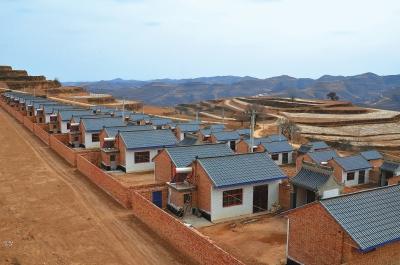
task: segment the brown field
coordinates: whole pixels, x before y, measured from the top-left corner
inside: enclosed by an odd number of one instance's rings
[[[285,217],[277,216],[272,217],[263,215],[251,218],[222,223],[197,229],[202,233],[208,236],[220,246],[234,255],[247,264],[254,265],[278,265],[285,260],[286,234],[287,223]]]
[[[69,166],[46,146],[0,109],[0,139],[2,143],[0,154],[0,264],[116,264],[191,264],[191,261],[181,257],[181,255],[148,229],[133,216],[130,211],[121,207],[74,169]]]

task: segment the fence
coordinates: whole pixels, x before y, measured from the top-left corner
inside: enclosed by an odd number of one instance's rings
[[[174,247],[187,256],[195,260],[201,264],[221,265],[225,264],[236,265],[244,265],[243,263],[219,247],[211,240],[193,228],[188,227],[172,216],[156,206],[136,191],[131,191],[132,209],[135,216],[161,237],[169,242]]]
[[[85,154],[77,155],[77,169],[84,175],[88,178],[95,184],[112,197],[124,207],[126,208],[130,208],[130,201],[129,190],[120,183],[114,179],[112,177],[97,166],[97,162],[100,156],[99,152],[94,152]]]

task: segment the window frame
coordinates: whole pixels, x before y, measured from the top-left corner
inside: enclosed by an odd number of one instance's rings
[[[149,163],[150,161],[150,151],[141,151],[139,152],[134,152],[134,163],[136,164]]]
[[[223,191],[222,198],[222,204],[223,208],[224,208],[241,205],[243,204],[243,189],[241,188],[238,189],[228,190]]]
[[[91,137],[92,142],[100,142],[100,137],[99,133],[93,133],[92,132]],[[97,141],[96,139],[97,136]]]
[[[271,159],[274,161],[279,161],[279,153],[277,154],[271,154]],[[274,158],[276,155],[276,159]]]
[[[346,175],[346,180],[349,181],[354,181],[355,179],[355,172],[353,171],[351,172],[347,172]],[[349,179],[349,174],[353,174],[352,175],[351,179]]]

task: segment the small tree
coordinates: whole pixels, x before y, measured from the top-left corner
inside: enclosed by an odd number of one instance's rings
[[[288,138],[288,140],[292,140],[297,136],[300,131],[300,129],[295,122],[289,120],[285,118],[279,118],[277,122],[279,130],[280,133]]]
[[[57,87],[61,87],[62,85],[60,81],[59,82],[58,78],[55,78],[53,82],[55,83]]]
[[[337,92],[332,92],[332,91],[330,92],[326,95],[328,99],[335,101],[337,101],[339,98],[336,93]]]

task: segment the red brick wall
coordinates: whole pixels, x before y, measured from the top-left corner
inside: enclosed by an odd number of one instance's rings
[[[342,169],[337,162],[334,162],[336,161],[332,159],[328,161],[328,165],[333,168],[333,172],[336,179],[339,183],[342,183]]]
[[[249,148],[248,144],[243,140],[241,140],[236,146],[236,152],[241,154],[242,153],[247,153],[249,152],[248,148]]]
[[[194,168],[195,166],[194,171],[195,177],[191,178],[190,182],[196,185],[197,185],[197,199],[196,203],[200,209],[209,212],[211,211],[211,189],[212,185],[210,179],[209,179],[207,174],[203,168],[196,162],[195,161]]]
[[[161,209],[157,207],[148,200],[136,192],[131,192],[132,203],[132,209],[135,216],[161,237],[166,240],[175,248],[187,256],[202,264],[223,265],[227,264],[232,265],[242,265],[244,264],[230,254],[219,247],[212,241],[193,228],[186,227],[185,225],[175,218]]]
[[[396,176],[396,177],[389,178],[388,181],[388,185],[393,185],[400,184],[400,176]]]
[[[15,111],[15,117],[19,122],[23,123],[24,117],[21,112],[17,111]]]
[[[312,203],[289,213],[288,217],[289,219],[288,254],[289,258],[307,265],[337,265],[342,264],[342,254],[343,240],[345,232],[343,230],[332,218],[319,203]]]
[[[162,193],[162,208],[166,208],[167,204],[168,196],[168,189],[166,184],[164,183],[157,183],[159,184],[154,184],[140,185],[132,187],[129,188],[130,192],[131,192],[135,191],[139,193],[145,198],[150,201],[152,201],[152,193],[155,191],[161,191]],[[136,202],[131,199],[132,203]]]
[[[172,163],[172,162],[169,156],[165,150],[163,150],[154,158],[155,168],[155,177],[156,181],[163,182],[168,182],[172,180],[173,174],[173,167],[175,167]]]
[[[100,152],[92,152],[86,154],[77,156],[77,167],[79,171],[95,184],[112,197],[124,207],[129,208],[131,203],[128,189],[121,184],[110,175],[105,172],[97,166],[98,162],[100,158]]]
[[[52,149],[63,158],[72,166],[76,167],[77,154],[74,150],[65,145],[65,143],[67,140],[68,135],[61,135],[63,136],[57,135],[51,135],[49,139],[49,143],[51,148]]]
[[[33,132],[34,124],[31,119],[31,118],[25,116],[23,120],[23,123],[26,128]]]
[[[42,140],[45,144],[49,145],[49,133],[44,130],[42,126],[44,125],[34,124],[34,134]]]

